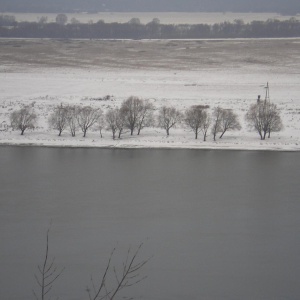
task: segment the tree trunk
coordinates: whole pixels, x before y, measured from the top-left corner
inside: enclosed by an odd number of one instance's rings
[[[265,139],[267,132],[265,131],[263,136],[263,140],[265,140]]]
[[[198,131],[196,129],[195,134],[195,139],[198,139]]]
[[[167,136],[169,136],[169,128],[166,129]]]
[[[219,138],[221,139],[224,134],[225,134],[226,130],[224,131],[223,131]]]
[[[118,136],[119,140],[121,138],[122,130],[120,130]]]
[[[86,137],[86,134],[87,130],[84,130],[84,134],[83,137]]]
[[[58,136],[61,136],[62,130],[60,130]]]
[[[263,137],[261,131],[257,129],[257,133],[258,132],[261,139],[262,141],[263,139]]]
[[[21,135],[25,135],[24,134],[25,129],[22,129],[21,131]]]
[[[204,141],[206,141],[206,137],[207,135],[205,131],[204,136]]]

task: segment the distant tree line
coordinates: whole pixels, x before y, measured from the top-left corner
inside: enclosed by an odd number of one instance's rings
[[[134,18],[126,23],[106,23],[101,20],[96,23],[91,22],[87,24],[81,23],[73,17],[68,24],[67,16],[63,14],[59,14],[56,19],[57,22],[47,23],[47,18],[43,17],[37,22],[17,22],[14,17],[5,15],[0,16],[0,37],[31,38],[69,38],[75,39],[79,38],[90,39],[195,39],[206,38],[210,39],[219,38],[251,38],[300,37],[300,21],[295,18],[290,18],[289,20],[281,21],[274,19],[270,19],[266,21],[253,21],[250,23],[245,23],[241,20],[236,20],[233,22],[224,22],[211,25],[205,24],[198,24],[194,25],[184,24],[179,25],[165,24],[161,24],[157,18],[146,24],[142,24],[138,18]]]
[[[59,137],[63,131],[68,131],[73,138],[78,131],[82,131],[85,138],[89,129],[99,130],[102,139],[102,129],[110,131],[113,139],[120,139],[124,133],[128,133],[132,136],[135,131],[138,136],[145,127],[156,127],[164,129],[168,137],[171,129],[180,126],[188,129],[194,133],[195,139],[198,139],[198,135],[202,133],[203,141],[206,141],[209,131],[215,142],[217,136],[221,139],[227,131],[241,130],[241,125],[238,119],[238,115],[231,109],[227,109],[219,107],[214,108],[211,115],[208,111],[209,106],[199,105],[195,105],[188,108],[183,112],[172,106],[163,106],[158,109],[149,101],[132,96],[123,101],[120,107],[108,109],[105,114],[100,108],[96,108],[89,106],[67,105],[59,105],[55,107],[48,120],[49,128],[58,132]],[[249,127],[258,133],[261,139],[270,138],[272,132],[280,131],[283,127],[280,115],[280,111],[277,106],[269,101],[261,101],[251,105],[245,116],[245,119]],[[10,114],[11,127],[15,130],[20,130],[22,136],[26,129],[34,129],[37,122],[37,116],[34,111],[34,105],[30,105],[14,111]]]

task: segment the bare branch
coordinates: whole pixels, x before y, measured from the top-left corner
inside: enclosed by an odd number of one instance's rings
[[[164,106],[159,110],[158,121],[158,126],[166,130],[167,136],[169,136],[169,132],[172,127],[176,127],[177,124],[181,122],[182,118],[182,116],[181,112],[176,109],[175,107],[170,107]]]
[[[32,290],[34,296],[36,300],[40,300],[39,299],[34,290]]]
[[[207,106],[203,106],[197,105],[198,106],[193,106],[186,110],[185,115],[185,122],[188,127],[190,127],[195,134],[195,140],[196,138],[197,140],[199,131],[203,131],[204,141],[206,141],[207,132],[210,125],[210,118],[207,112],[206,113]]]
[[[94,295],[91,294],[91,290],[88,286],[86,290],[88,293],[90,300],[113,300],[119,292],[125,288],[130,287],[143,281],[147,276],[141,277],[140,274],[140,270],[150,259],[139,261],[137,261],[137,257],[141,249],[143,244],[140,244],[133,254],[130,247],[128,248],[125,259],[121,265],[120,271],[118,272],[116,267],[110,268],[112,261],[113,256],[115,248],[111,253],[103,275],[97,288],[92,279],[91,280],[94,292]],[[110,289],[107,288],[106,282],[108,279],[108,275],[109,271],[111,271],[116,280],[116,286]]]
[[[280,112],[276,105],[267,101],[263,101],[256,104],[251,105],[245,117],[245,118],[248,123],[249,127],[257,131],[261,139],[261,140],[265,140],[266,135],[268,132],[268,137],[270,137],[271,132],[281,131],[283,127],[282,122],[280,115]]]
[[[11,127],[16,130],[20,130],[21,131],[21,135],[23,135],[26,129],[34,129],[36,124],[37,119],[37,115],[34,113],[33,106],[24,106],[22,109],[18,110],[12,112],[10,116]]]
[[[61,104],[60,106],[55,107],[54,111],[50,116],[48,120],[49,126],[51,128],[55,130],[58,130],[58,136],[60,136],[67,126],[68,122],[68,109]]]
[[[59,272],[58,270],[54,263],[55,263],[55,256],[52,260],[51,263],[48,263],[49,257],[49,238],[50,226],[47,231],[46,238],[46,245],[45,256],[42,267],[39,264],[37,268],[40,274],[40,278],[39,279],[35,273],[34,276],[37,283],[40,288],[40,299],[37,295],[35,291],[34,290],[34,294],[37,300],[45,300],[45,296],[52,290],[53,284],[56,280],[60,277],[64,270],[64,268],[62,268]]]
[[[76,115],[78,124],[84,134],[83,137],[86,137],[86,134],[89,128],[93,126],[99,119],[102,114],[102,112],[100,109],[89,107],[91,106],[87,106],[83,107],[78,110],[78,114]]]
[[[93,300],[99,299],[103,298],[100,295],[103,289],[104,287],[105,289],[105,284],[109,269],[110,269],[111,262],[113,255],[115,251],[115,248],[114,248],[111,253],[106,266],[105,270],[103,274],[98,288],[96,288],[92,275],[91,277],[91,281],[94,292],[94,296],[91,296],[89,287],[88,286],[87,290]],[[107,295],[103,296],[106,297]]]

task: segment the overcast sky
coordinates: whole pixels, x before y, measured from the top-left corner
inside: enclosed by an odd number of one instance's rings
[[[290,14],[300,13],[300,0],[0,0],[0,11],[3,12],[7,11],[38,12],[69,12],[78,11],[82,12],[87,11],[92,12],[105,11],[192,11],[207,11],[224,12],[228,11],[239,12],[280,12]]]

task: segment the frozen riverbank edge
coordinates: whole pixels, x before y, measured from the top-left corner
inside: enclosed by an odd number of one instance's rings
[[[27,142],[8,141],[2,140],[0,143],[0,147],[34,147],[57,148],[84,149],[108,149],[131,150],[135,149],[138,150],[195,150],[203,151],[201,150],[234,151],[261,151],[290,152],[300,152],[300,147],[296,146],[295,147],[278,145],[271,146],[269,145],[249,145],[245,147],[230,145],[223,145],[219,144],[211,145],[170,145],[166,146],[158,145],[144,145],[120,143],[113,144],[105,143],[101,145],[86,144],[65,144],[41,142],[36,141],[36,142],[29,141]]]

